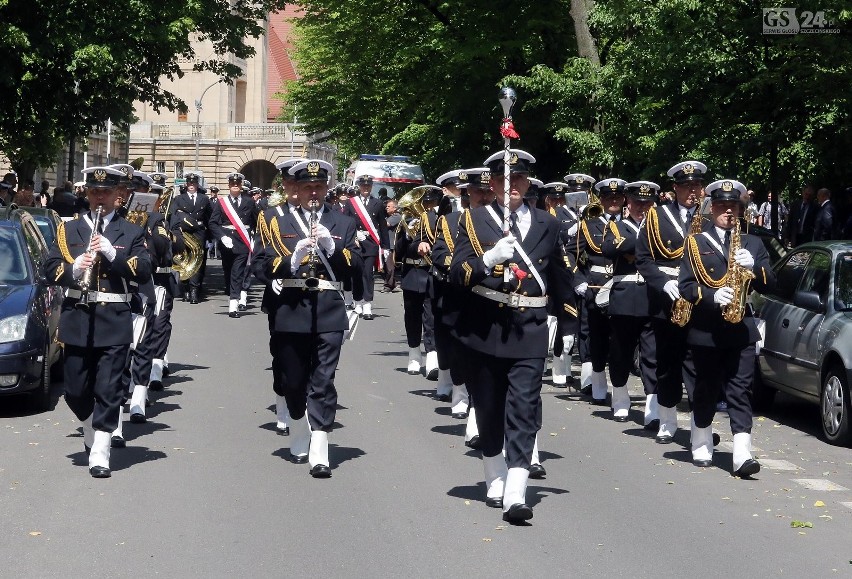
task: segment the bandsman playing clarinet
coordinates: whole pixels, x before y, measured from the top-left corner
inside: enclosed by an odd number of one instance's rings
[[[64,378],[66,402],[83,425],[84,442],[91,476],[102,479],[111,476],[109,459],[111,435],[118,425],[124,393],[123,373],[132,336],[132,322],[127,287],[130,282],[139,283],[151,278],[151,265],[145,246],[145,234],[141,227],[128,222],[118,215],[114,208],[124,174],[120,171],[104,167],[91,167],[83,171],[86,181],[87,195],[92,211],[59,226],[56,243],[51,249],[45,264],[46,277],[51,283],[68,288],[60,316],[59,339],[64,345]]]
[[[713,443],[712,424],[720,394],[725,394],[733,439],[733,475],[740,477],[748,477],[760,471],[760,465],[751,454],[752,413],[750,395],[754,375],[755,347],[759,334],[747,297],[752,288],[762,292],[770,291],[775,286],[775,278],[767,251],[759,237],[740,232],[741,197],[746,194],[746,187],[736,180],[720,180],[707,185],[707,192],[711,199],[712,226],[700,233],[689,236],[684,250],[678,282],[680,294],[692,307],[686,340],[695,364],[696,378],[693,405],[692,459],[695,466],[708,467],[712,465]]]
[[[546,212],[529,206],[523,199],[529,185],[528,174],[535,157],[524,151],[509,148],[510,191],[508,197],[508,235],[504,235],[503,207],[497,203],[467,211],[461,222],[450,269],[450,280],[468,290],[469,303],[461,312],[452,335],[466,347],[468,375],[467,384],[475,408],[483,455],[488,506],[502,507],[504,520],[515,523],[531,519],[534,511],[526,503],[526,488],[536,436],[542,421],[541,387],[543,367],[548,347],[547,312],[548,299],[573,306],[572,277],[559,240],[559,222]],[[491,171],[491,186],[499,200],[504,200],[504,150],[488,158],[485,163]]]
[[[322,160],[305,160],[288,169],[295,181],[301,206],[297,211],[276,216],[270,227],[271,241],[257,256],[252,265],[253,271],[262,283],[280,282],[281,292],[271,298],[274,317],[271,330],[278,335],[273,341],[283,377],[280,382],[289,412],[291,461],[298,464],[309,462],[311,477],[328,478],[331,474],[328,452],[328,437],[335,420],[337,397],[334,380],[344,335],[348,324],[342,288],[344,279],[352,275],[354,262],[360,258],[355,243],[355,221],[323,204],[331,165]]]

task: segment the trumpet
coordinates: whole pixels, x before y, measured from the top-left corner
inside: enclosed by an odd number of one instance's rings
[[[308,267],[309,265],[308,275],[305,281],[305,286],[309,289],[314,289],[318,287],[319,283],[317,276],[316,268],[318,260],[317,253],[317,240],[316,235],[318,201],[312,199],[309,204],[310,209],[309,224],[309,237],[312,243],[308,256]]]
[[[79,309],[89,310],[89,290],[91,286],[94,266],[97,262],[98,257],[97,253],[92,251],[92,246],[95,236],[99,234],[97,232],[103,213],[103,205],[98,205],[95,214],[95,218],[92,224],[92,231],[86,253],[93,257],[93,263],[84,271],[79,283],[81,294],[80,298],[75,307]]]

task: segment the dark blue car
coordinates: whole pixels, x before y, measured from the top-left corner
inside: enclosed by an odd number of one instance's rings
[[[50,405],[51,367],[61,359],[61,349],[56,339],[62,297],[59,288],[49,286],[42,275],[42,266],[47,256],[48,248],[37,224],[31,216],[12,205],[0,208],[0,396],[30,392],[38,409],[48,409]]]

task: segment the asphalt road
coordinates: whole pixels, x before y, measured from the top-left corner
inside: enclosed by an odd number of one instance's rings
[[[716,415],[723,441],[715,456],[715,467],[703,470],[691,466],[687,431],[681,431],[677,444],[661,446],[641,426],[641,392],[634,382],[632,421],[621,425],[573,391],[544,386],[544,424],[539,440],[548,479],[530,482],[527,498],[536,511],[529,527],[506,527],[498,511],[485,507],[481,459],[463,445],[463,424],[429,396],[436,383],[406,374],[407,350],[403,337],[401,294],[377,294],[374,322],[361,321],[355,340],[345,345],[337,377],[339,395],[338,428],[330,435],[333,478],[312,480],[307,466],[288,463],[288,439],[275,434],[266,317],[258,310],[260,287],[254,287],[248,314],[238,320],[228,319],[226,299],[219,292],[197,306],[177,303],[170,357],[172,374],[163,393],[155,393],[147,425],[125,425],[128,448],[112,451],[113,478],[98,481],[88,476],[79,426],[61,398],[52,412],[33,414],[22,400],[0,399],[0,537],[3,577],[157,576],[172,577],[408,577],[529,575],[546,577],[825,576],[852,572],[852,453],[820,441],[817,409],[781,395],[773,412],[755,422],[754,443],[764,468],[754,481],[731,478],[730,434],[725,414]],[[217,262],[210,263],[211,282],[216,284]],[[806,528],[792,528],[792,521],[813,524]]]

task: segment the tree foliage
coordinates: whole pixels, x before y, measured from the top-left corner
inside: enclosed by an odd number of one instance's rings
[[[148,102],[156,109],[186,110],[186,104],[160,86],[161,75],[172,79],[182,77],[181,60],[195,61],[194,70],[211,70],[227,80],[241,74],[240,68],[223,57],[230,55],[243,59],[254,53],[245,41],[264,32],[263,20],[269,10],[282,8],[285,0],[261,0],[256,2],[208,0],[130,0],[118,2],[103,0],[0,0],[0,19],[4,30],[0,40],[0,151],[18,168],[31,172],[35,167],[51,163],[63,142],[72,137],[86,135],[105,124],[108,117],[119,124],[131,120],[133,100]],[[215,49],[211,55],[195,55],[190,41],[195,38],[210,41]]]
[[[298,23],[298,63],[302,80],[290,88],[301,119],[314,131],[328,131],[346,155],[376,151],[413,154],[432,172],[474,164],[499,145],[496,88],[506,81],[518,89],[519,103],[515,116],[522,140],[517,144],[539,157],[539,174],[553,179],[570,169],[605,176],[662,181],[669,166],[687,157],[703,160],[717,176],[735,177],[755,187],[768,187],[773,156],[777,161],[776,186],[793,190],[806,180],[836,185],[852,183],[852,167],[848,152],[852,143],[852,106],[848,89],[852,82],[852,15],[845,0],[825,0],[819,4],[845,34],[763,35],[761,3],[750,0],[581,0],[567,1],[401,0],[395,4],[355,2],[351,0],[300,0],[306,16]],[[584,57],[578,49],[571,5],[577,15],[587,8],[592,38],[581,41]],[[599,63],[589,51],[590,41],[598,49]]]

